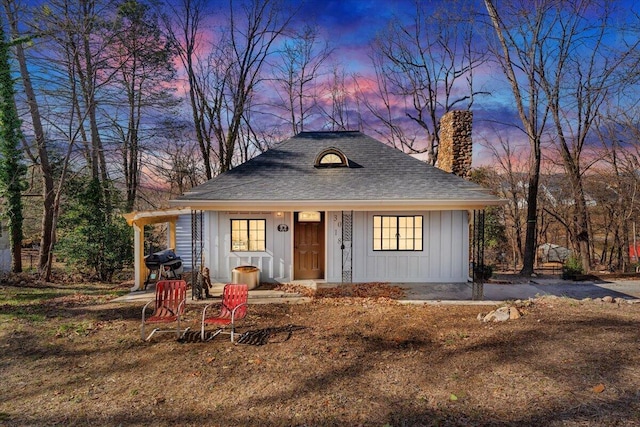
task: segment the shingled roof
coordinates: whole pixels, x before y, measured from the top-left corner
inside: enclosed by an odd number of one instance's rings
[[[172,205],[223,209],[245,206],[280,208],[288,206],[307,206],[346,209],[408,207],[428,209],[443,209],[478,208],[490,205],[500,204],[501,200],[490,194],[482,187],[427,164],[360,132],[303,132],[281,143],[262,154],[194,188],[172,201]],[[348,158],[349,167],[317,167],[316,162],[319,154],[328,149],[337,149]]]

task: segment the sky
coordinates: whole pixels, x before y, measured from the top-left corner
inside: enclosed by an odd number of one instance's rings
[[[293,21],[294,26],[301,26],[305,24],[316,24],[323,39],[328,41],[334,50],[333,60],[351,73],[355,73],[363,78],[372,77],[373,69],[370,58],[370,45],[377,34],[385,28],[394,16],[399,16],[410,24],[415,10],[415,0],[283,0],[291,11],[298,9]],[[514,106],[513,96],[501,70],[495,64],[487,63],[474,72],[474,89],[490,93],[490,95],[477,97],[472,108],[474,115],[474,166],[486,159],[486,152],[480,150],[480,145],[486,141],[495,140],[499,131],[501,137],[522,141],[527,145],[525,136],[514,127],[497,126],[496,122],[519,123]],[[451,7],[457,0],[443,0],[439,1],[419,0],[424,5],[443,5]],[[208,0],[213,9],[228,6],[228,0]],[[483,0],[472,0],[480,12],[485,13]],[[627,4],[634,6],[636,12],[640,12],[640,1],[625,0]],[[513,0],[495,0],[497,5],[506,4]],[[46,2],[51,0],[30,0],[39,3]],[[178,93],[184,96],[183,88],[179,87]],[[370,133],[374,138],[379,136]],[[530,0],[520,0],[526,3]],[[310,128],[305,130],[320,130]]]
[[[415,14],[415,0],[311,0],[303,2],[292,0],[287,0],[292,6],[301,8],[294,22],[312,22],[318,25],[321,34],[335,50],[335,59],[345,66],[348,71],[366,77],[373,77],[373,70],[370,57],[370,45],[378,33],[386,28],[392,18],[397,17],[410,22]],[[484,71],[475,76],[477,83],[493,93],[492,110],[503,108],[510,110],[506,114],[513,115],[510,90],[499,82],[494,69],[485,67]],[[480,163],[487,154],[480,151],[479,144],[475,144],[474,163]],[[474,122],[479,123],[483,116],[482,112],[474,111]],[[423,4],[433,3],[437,4],[443,2],[436,1],[432,2],[423,0]],[[477,8],[484,7],[480,0]],[[500,87],[500,92],[495,90]]]
[[[414,8],[414,0],[327,0],[309,0],[301,3],[295,0],[287,0],[293,5],[299,5],[301,8],[298,19],[304,22],[314,22],[319,26],[322,36],[329,41],[336,49],[337,56],[343,60],[348,59],[347,63],[351,71],[358,72],[366,72],[370,67],[367,53],[369,45],[379,31],[386,27],[394,15],[409,15]]]
[[[369,45],[380,30],[384,29],[393,15],[398,15],[410,20],[415,8],[415,0],[311,0],[303,2],[292,0],[286,0],[292,7],[301,7],[295,19],[295,23],[315,23],[319,26],[321,34],[335,50],[335,58],[350,71],[365,76],[371,76],[373,72],[369,57]],[[487,153],[478,149],[480,142],[496,137],[496,121],[519,122],[514,106],[513,94],[497,64],[486,64],[474,73],[474,87],[489,92],[490,96],[477,98],[472,109],[474,113],[474,165],[487,161]],[[501,125],[501,137],[520,140],[526,145],[526,139],[521,131],[514,128],[508,129]],[[640,2],[629,0],[619,2],[622,7],[631,6],[637,14],[640,10]],[[477,7],[483,14],[486,10],[483,1],[477,0]],[[438,4],[443,2],[422,0],[424,4]],[[503,3],[511,0],[495,0],[498,8]],[[454,4],[448,0],[447,5]]]

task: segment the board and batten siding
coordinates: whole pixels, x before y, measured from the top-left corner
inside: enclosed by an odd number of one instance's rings
[[[190,271],[192,267],[192,247],[191,232],[192,234],[191,225],[191,214],[180,215],[176,223],[176,246],[173,251],[182,259],[184,271]]]
[[[353,252],[352,257],[354,282],[392,282],[465,283],[469,276],[468,215],[466,211],[427,211],[423,212],[354,212],[353,231]],[[373,251],[373,215],[423,215],[423,251]]]
[[[280,218],[275,212],[247,213],[208,212],[207,245],[209,252],[207,259],[211,272],[211,277],[220,282],[229,282],[232,277],[232,270],[239,266],[251,265],[260,268],[260,281],[267,282],[286,282],[291,280],[292,268],[292,215],[286,211]],[[266,252],[231,252],[231,219],[264,219],[266,223]],[[278,225],[286,225],[287,231],[278,230]]]
[[[352,282],[443,283],[465,283],[469,277],[469,228],[467,211],[414,211],[408,212],[353,212],[351,255]],[[252,265],[261,269],[260,280],[266,282],[290,282],[293,271],[293,221],[291,212],[285,212],[281,218],[274,212],[252,213],[235,213],[208,211],[204,214],[204,265],[209,267],[212,279],[219,282],[230,282],[233,268],[244,265]],[[423,251],[373,251],[373,215],[423,215]],[[330,283],[342,283],[342,271],[345,260],[342,245],[342,211],[327,211],[326,216],[326,247],[325,280]],[[266,219],[266,252],[231,252],[231,219]],[[191,218],[187,215],[180,218],[177,225],[177,252],[185,261],[185,267],[191,267]],[[278,225],[287,225],[287,231],[278,231]]]
[[[343,256],[342,241],[343,233],[342,228],[343,222],[342,211],[328,211],[325,216],[326,234],[326,247],[325,278],[328,283],[342,283]]]

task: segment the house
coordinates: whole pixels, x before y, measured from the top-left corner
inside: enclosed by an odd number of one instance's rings
[[[468,175],[471,162],[471,112],[454,112],[450,126],[443,119],[439,158],[440,166],[448,171],[431,166],[360,132],[304,132],[284,141],[260,155],[222,174],[170,201],[171,209],[152,212],[136,212],[124,215],[135,230],[136,275],[133,290],[142,289],[145,276],[143,224],[168,222],[170,247],[182,258],[186,267],[195,270],[205,267],[209,269],[212,280],[225,283],[232,280],[233,270],[242,266],[258,267],[260,282],[289,282],[303,280],[352,283],[378,281],[403,283],[465,283],[470,277],[470,220],[475,212],[504,202],[481,187],[456,175]]]
[[[299,280],[335,282],[368,282],[373,281],[406,282],[459,283],[469,280],[469,212],[503,203],[483,188],[460,177],[429,165],[360,132],[302,132],[264,153],[194,188],[170,202],[176,215],[171,222],[175,250],[186,262],[209,268],[212,280],[230,282],[233,268],[250,265],[259,268],[261,282],[289,282]],[[135,290],[142,276],[137,274]]]
[[[11,269],[11,252],[10,243],[9,232],[4,221],[0,220],[0,273],[9,272]]]

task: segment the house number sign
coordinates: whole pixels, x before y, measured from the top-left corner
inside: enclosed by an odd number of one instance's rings
[[[280,224],[277,226],[277,230],[280,232],[287,232],[289,229],[288,225],[284,224]]]

